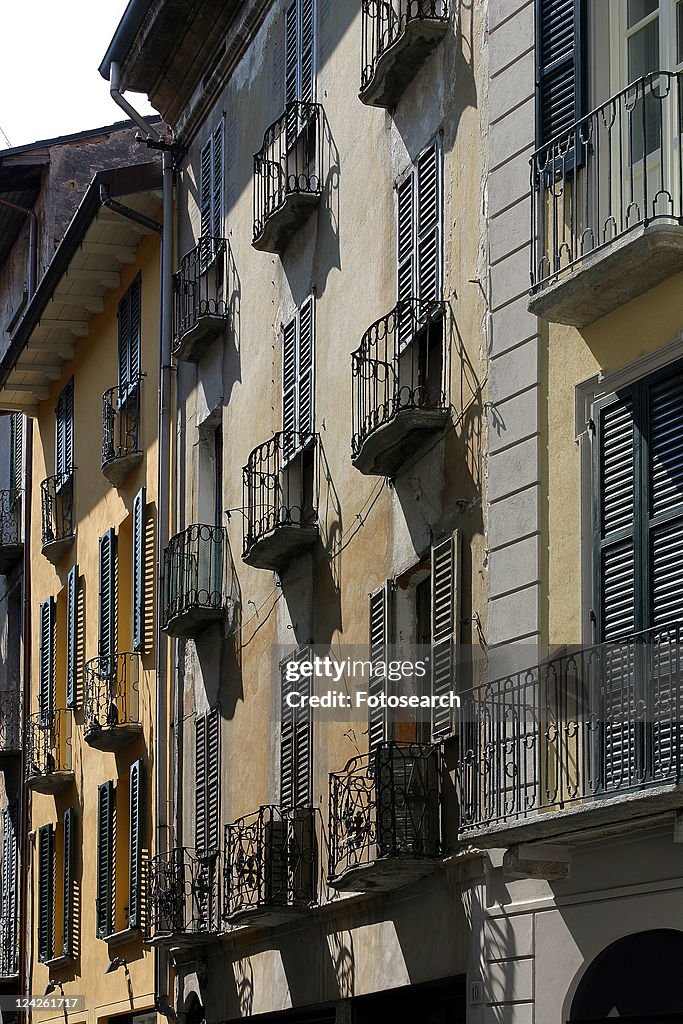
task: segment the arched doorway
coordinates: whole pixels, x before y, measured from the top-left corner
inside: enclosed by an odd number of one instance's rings
[[[675,1024],[683,1024],[683,986],[681,982],[681,966],[683,962],[683,932],[671,929],[657,929],[633,934],[617,940],[599,954],[584,973],[573,999],[569,1024],[610,1024],[615,1020],[629,1021],[633,1024],[656,1024],[659,1020]]]

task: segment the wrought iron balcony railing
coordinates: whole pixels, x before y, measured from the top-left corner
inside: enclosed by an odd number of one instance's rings
[[[73,502],[74,480],[75,470],[46,478],[41,484],[42,531],[42,548],[45,555],[56,560],[73,540],[74,534]]]
[[[449,0],[362,0],[362,47],[360,99],[366,104],[389,108],[395,106],[408,83],[413,79],[429,54],[436,46],[447,30],[449,18]]]
[[[636,818],[633,797],[647,802],[647,810],[655,810],[659,799],[665,807],[683,803],[683,797],[669,794],[683,779],[683,656],[681,626],[676,624],[627,637],[623,640],[570,652],[463,693],[460,706],[458,783],[461,833],[500,842],[501,832],[513,830],[520,840],[568,831],[576,821],[586,827],[588,810],[597,824]]]
[[[443,430],[449,415],[450,346],[446,337],[446,305],[441,302],[425,303],[413,300],[399,302],[395,308],[368,328],[359,347],[352,355],[353,413],[352,458],[354,466],[364,473],[393,476],[435,433]]]
[[[283,114],[265,131],[262,147],[254,157],[254,209],[253,246],[260,250],[281,253],[291,236],[301,225],[321,197],[323,184],[323,111],[320,104],[294,100],[288,104]]]
[[[532,310],[547,319],[582,326],[683,268],[683,244],[680,227],[683,223],[682,160],[680,141],[683,124],[683,72],[655,71],[631,84],[540,148],[531,159],[532,242],[531,267]],[[634,249],[624,245],[647,235]],[[591,267],[584,281],[578,271]],[[598,255],[610,256],[613,261],[597,261]]]
[[[293,431],[282,431],[253,450],[243,471],[243,490],[246,513],[244,525],[243,559],[247,564],[279,571],[296,555],[315,544],[318,537],[318,434]]]
[[[19,687],[16,686],[10,690],[0,691],[0,759],[19,754],[22,748],[21,735],[21,695]]]
[[[254,813],[239,819],[225,827],[224,864],[223,875],[225,921],[236,924],[254,920],[273,922],[305,912],[317,902],[316,882],[317,872],[317,859],[314,812],[311,807],[284,811],[273,805],[265,805]]]
[[[388,742],[380,745],[370,754],[351,759],[342,772],[330,774],[329,839],[329,883],[335,889],[358,891],[397,888],[431,871],[442,854],[440,758],[439,747],[429,745]]]
[[[182,846],[148,860],[146,873],[148,893],[147,937],[149,941],[177,945],[204,943],[219,934],[221,924],[220,903],[221,888],[220,879],[220,856],[200,859],[193,850]]]
[[[140,417],[142,377],[138,377],[135,381],[108,389],[103,396],[102,471],[109,480],[117,486],[123,482],[134,466],[142,460],[142,451],[140,445]]]
[[[92,746],[100,750],[115,751],[140,734],[142,728],[139,719],[139,692],[141,665],[139,654],[121,653],[110,656],[100,656],[88,661],[84,668],[84,688],[83,719],[85,739]]]
[[[163,579],[163,629],[171,636],[194,636],[211,623],[222,619],[229,602],[229,585],[231,565],[227,531],[224,527],[194,524],[172,538],[164,552]]]
[[[0,490],[0,573],[4,574],[18,561],[23,551],[23,531],[22,526],[23,504],[23,490],[12,488]]]
[[[25,739],[26,747],[26,782],[29,788],[37,792],[51,794],[58,792],[71,783],[75,777],[72,768],[72,731],[73,727],[72,712],[68,709],[59,709],[45,715],[39,713],[31,715],[27,722]]]
[[[0,979],[6,979],[15,978],[19,972],[19,961],[18,922],[16,912],[0,918]],[[14,884],[18,889],[18,883],[16,879]],[[14,903],[18,902],[15,896]]]
[[[179,269],[174,278],[174,332],[173,355],[180,360],[197,362],[208,344],[224,331],[229,322],[233,285],[230,272],[231,268],[229,243],[223,237],[201,236],[194,247],[181,259]]]

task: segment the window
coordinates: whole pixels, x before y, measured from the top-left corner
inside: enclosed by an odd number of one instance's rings
[[[75,708],[77,701],[77,678],[78,622],[78,608],[80,584],[78,566],[74,565],[69,572],[67,579],[67,627],[66,650],[66,708]]]
[[[56,603],[54,598],[50,597],[41,603],[39,621],[39,677],[38,704],[41,723],[46,725],[52,722],[55,709],[56,698],[55,659]]]
[[[74,875],[75,853],[75,808],[68,808],[57,826],[50,824],[38,828],[38,957],[41,962],[48,962],[58,956],[74,958],[76,945],[75,930],[75,879]],[[56,876],[58,862],[62,869],[61,889],[58,895]]]
[[[146,568],[145,561],[146,521],[146,488],[141,488],[136,495],[133,502],[132,531],[132,641],[134,652],[144,652],[145,646],[145,574]]]
[[[285,462],[309,441],[315,430],[315,392],[314,361],[315,329],[314,300],[311,295],[283,329],[282,410],[283,446]]]
[[[100,658],[111,658],[116,655],[117,639],[117,620],[116,579],[117,575],[116,558],[116,537],[113,529],[109,529],[99,540],[99,609],[98,654]]]
[[[219,852],[220,837],[220,709],[216,707],[203,715],[197,717],[195,724],[195,762],[196,768],[195,779],[195,847],[198,858],[207,858],[215,855]]]
[[[24,418],[22,414],[18,413],[12,413],[10,423],[10,471],[9,475],[10,487],[14,492],[21,490],[23,483],[23,448]]]
[[[203,270],[215,256],[218,250],[216,240],[223,236],[224,159],[223,154],[225,125],[225,119],[221,118],[220,122],[213,131],[201,151],[200,164],[200,234],[203,239],[209,238],[213,240],[203,245],[201,258]]]
[[[56,427],[55,456],[55,475],[61,478],[60,484],[65,482],[63,478],[72,474],[74,466],[73,462],[74,452],[74,384],[72,378],[58,397],[55,413]]]
[[[314,102],[316,91],[315,85],[316,73],[316,0],[294,0],[286,8],[285,21],[285,104],[295,101]]]
[[[536,146],[541,147],[559,134],[568,130],[585,112],[585,63],[583,50],[584,30],[584,8],[582,0],[536,0]]]
[[[115,812],[115,789],[113,781],[108,781],[98,786],[97,853],[96,929],[98,938],[105,938],[114,932],[114,844]]]
[[[280,809],[284,811],[307,806],[312,803],[312,723],[310,706],[288,707],[287,695],[295,691],[301,694],[310,695],[310,679],[302,679],[291,683],[287,678],[287,666],[293,662],[310,660],[310,647],[304,647],[281,664],[281,715],[280,738]]]
[[[38,958],[41,963],[53,959],[55,938],[55,870],[54,829],[52,823],[39,828],[37,841],[38,851]]]
[[[106,939],[117,930],[141,927],[142,899],[142,849],[144,838],[144,763],[138,759],[130,767],[128,779],[120,780],[116,786],[112,780],[98,786],[97,862],[97,888],[96,911],[97,937]],[[123,858],[122,863],[127,865],[128,872],[127,885],[124,889],[126,906],[117,897],[117,882],[126,881],[125,876],[117,867],[118,854]]]
[[[141,276],[139,273],[120,301],[118,309],[118,369],[119,401],[124,402],[138,384],[141,370]]]

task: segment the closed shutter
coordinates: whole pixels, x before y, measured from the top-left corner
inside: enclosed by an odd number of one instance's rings
[[[293,0],[286,9],[285,16],[285,104],[297,100],[308,102],[315,102],[316,56],[316,21],[315,0]]]
[[[216,240],[223,236],[223,227],[224,151],[225,120],[222,118],[214,130],[212,138],[213,147],[212,154],[211,210],[211,233]]]
[[[536,147],[544,145],[556,136],[570,129],[573,123],[583,116],[585,104],[582,13],[582,0],[536,0]]]
[[[116,652],[116,540],[114,530],[110,529],[99,539],[99,644],[98,651],[100,658],[112,658]]]
[[[10,460],[10,486],[13,490],[17,491],[22,488],[23,451],[23,426],[24,422],[23,415],[19,413],[13,413],[11,417],[11,437]]]
[[[200,164],[199,204],[200,210],[200,234],[203,239],[210,237],[214,239],[222,237],[223,233],[224,155],[225,119],[222,117],[201,151]],[[203,244],[201,256],[202,270],[205,270],[207,265],[216,254],[217,248],[215,242]]]
[[[75,881],[74,877],[75,859],[75,808],[69,808],[64,812],[63,823],[63,944],[62,952],[64,956],[75,957]]]
[[[314,301],[312,295],[303,303],[299,312],[299,338],[297,351],[298,359],[297,429],[299,433],[299,443],[303,445],[314,432]]]
[[[206,831],[207,853],[212,855],[218,852],[220,841],[220,709],[216,706],[207,715],[206,739],[207,751],[206,786]]]
[[[16,804],[13,809],[2,811],[2,895],[1,900],[3,924],[3,943],[0,952],[0,960],[3,975],[7,977],[15,974],[18,968],[17,959],[17,920],[18,906],[17,895],[18,873],[18,849],[16,825]]]
[[[460,531],[455,531],[452,535],[432,547],[431,603],[432,637],[432,697],[447,698],[454,691],[460,611],[460,550],[461,542]],[[432,712],[431,729],[433,741],[454,733],[455,728],[455,707],[433,707]]]
[[[299,86],[298,81],[298,0],[293,0],[286,9],[285,18],[285,103],[289,104],[297,99]]]
[[[145,645],[145,616],[144,612],[145,592],[145,532],[146,492],[145,488],[141,488],[136,495],[133,502],[132,529],[132,633],[133,651],[138,652],[144,651]]]
[[[56,606],[54,598],[50,597],[40,604],[39,669],[39,689],[38,700],[40,719],[43,724],[51,723],[55,709],[55,630]]]
[[[435,142],[418,159],[416,171],[417,221],[417,297],[423,302],[435,302],[441,299],[441,185],[440,146]]]
[[[113,781],[108,781],[98,786],[97,858],[96,930],[98,938],[104,938],[113,933],[114,867],[114,805],[115,793]]]
[[[66,649],[66,708],[74,708],[77,702],[77,682],[76,678],[77,670],[78,620],[79,581],[78,566],[74,565],[68,573],[67,582],[67,626]]]
[[[38,829],[38,958],[41,963],[51,960],[54,955],[54,926],[55,920],[54,877],[55,873],[54,854],[54,831],[52,825],[46,825]]]
[[[73,467],[74,404],[73,379],[67,385],[58,398],[55,411],[55,475],[71,474]]]
[[[140,374],[141,324],[141,277],[139,273],[119,303],[118,312],[118,355],[119,367],[118,374],[121,393],[121,399],[125,399],[127,389],[136,382]]]
[[[129,779],[129,896],[128,905],[129,911],[128,922],[129,928],[140,928],[142,916],[142,851],[144,820],[144,766],[142,760],[137,760],[130,766]]]
[[[397,300],[401,306],[399,314],[399,343],[402,348],[411,340],[413,322],[410,302],[415,296],[414,275],[414,177],[412,172],[397,187]]]
[[[391,579],[369,597],[369,637],[371,669],[368,690],[369,697],[380,697],[388,694],[386,674],[382,670],[386,665],[388,655],[387,646],[391,642],[393,629],[393,608],[394,586]],[[386,708],[380,706],[368,708],[368,731],[370,752],[389,739]]]
[[[141,275],[138,274],[130,289],[130,336],[129,359],[129,384],[133,384],[138,380],[141,369]]]
[[[212,195],[213,135],[201,149],[200,166],[199,205],[200,209],[200,234],[203,239],[211,235],[212,219]]]
[[[287,679],[287,664],[310,659],[310,647],[305,647],[281,665],[281,718],[280,741],[280,806],[283,811],[311,805],[312,799],[312,723],[310,706],[306,700],[304,707],[288,707],[287,696],[295,692],[305,698],[311,695],[311,679],[301,677],[294,682]]]
[[[207,848],[207,806],[206,802],[207,792],[207,720],[205,715],[197,717],[195,724],[195,846],[198,856],[203,855]]]
[[[300,0],[301,12],[301,21],[300,25],[301,39],[300,48],[301,52],[300,63],[300,99],[305,102],[313,102],[315,98],[315,5],[314,0]]]
[[[283,388],[282,409],[283,449],[285,458],[290,457],[292,452],[296,450],[297,444],[296,434],[298,418],[297,409],[298,364],[297,351],[297,322],[295,316],[283,329]]]

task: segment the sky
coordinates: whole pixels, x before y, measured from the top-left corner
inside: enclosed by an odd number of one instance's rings
[[[0,22],[0,150],[66,134],[70,134],[124,120],[125,114],[110,97],[108,84],[99,74],[97,70],[127,4],[126,0],[33,0],[3,0]],[[126,97],[143,115],[152,111],[145,97],[127,92]]]

